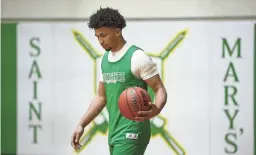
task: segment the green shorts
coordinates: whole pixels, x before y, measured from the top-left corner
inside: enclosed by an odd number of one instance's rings
[[[128,144],[122,144],[110,145],[109,147],[110,151],[110,155],[144,155],[145,151],[147,147],[147,145],[143,145],[133,144],[126,143]]]

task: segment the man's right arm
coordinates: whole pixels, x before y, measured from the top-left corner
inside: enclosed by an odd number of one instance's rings
[[[106,104],[106,100],[104,84],[105,83],[101,82],[100,81],[97,93],[91,103],[87,111],[82,118],[79,123],[72,136],[72,140],[71,143],[74,148],[75,149],[77,150],[81,148],[81,145],[79,144],[79,140],[82,135],[84,131],[84,129],[98,114],[102,111]]]
[[[100,81],[99,84],[98,90],[97,93],[91,103],[87,111],[84,115],[79,123],[79,126],[83,127],[83,128],[87,126],[98,114],[102,111],[106,104],[106,97],[104,83]]]

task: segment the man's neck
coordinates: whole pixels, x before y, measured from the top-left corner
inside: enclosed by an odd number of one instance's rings
[[[111,52],[116,52],[120,50],[120,48],[121,50],[124,45],[125,45],[126,41],[123,39],[121,39],[118,43],[116,47],[111,49]]]

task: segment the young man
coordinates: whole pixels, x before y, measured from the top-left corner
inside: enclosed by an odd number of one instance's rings
[[[149,142],[151,134],[150,125],[150,119],[160,113],[167,101],[167,93],[158,73],[156,65],[149,56],[146,55],[141,49],[136,46],[131,44],[125,40],[122,34],[122,30],[126,25],[124,18],[118,11],[111,8],[100,8],[97,12],[90,17],[88,27],[94,29],[95,35],[101,45],[106,51],[103,55],[101,61],[101,72],[98,90],[87,111],[82,118],[74,132],[72,138],[72,146],[76,149],[80,148],[79,140],[83,133],[85,128],[103,109],[106,105],[109,115],[109,131],[108,140],[110,152],[111,155],[143,155]],[[155,103],[153,104],[149,103],[152,109],[148,111],[140,111],[139,113],[141,117],[136,117],[136,121],[132,121],[127,119],[121,115],[118,106],[118,99],[123,90],[129,87],[138,86],[147,89],[148,86],[152,88],[155,94]],[[131,139],[128,137],[134,137]]]

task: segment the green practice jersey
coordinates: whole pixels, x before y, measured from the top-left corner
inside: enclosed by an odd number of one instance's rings
[[[148,120],[143,122],[137,122],[129,120],[122,116],[118,107],[118,100],[120,95],[126,88],[131,87],[137,86],[143,88],[147,90],[147,84],[142,80],[134,76],[131,70],[131,59],[134,52],[139,48],[133,45],[128,50],[123,57],[119,60],[115,62],[109,62],[108,57],[109,52],[105,52],[102,59],[101,67],[106,94],[107,104],[107,108],[109,115],[109,128],[108,141],[110,145],[122,143],[146,144],[147,144],[150,138],[151,132],[150,127],[150,123]]]

